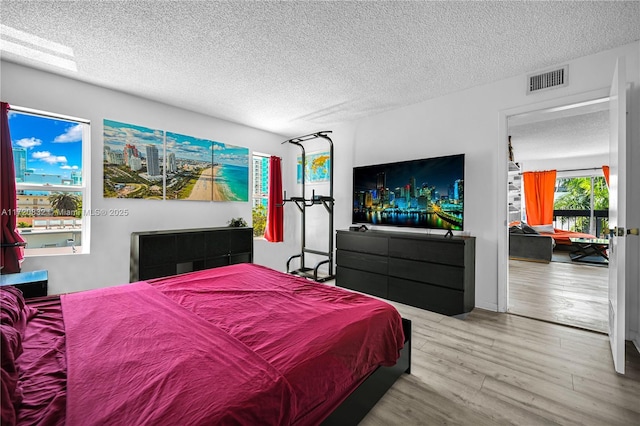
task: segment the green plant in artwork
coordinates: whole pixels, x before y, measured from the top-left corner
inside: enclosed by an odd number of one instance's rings
[[[266,226],[267,212],[266,207],[261,204],[252,208],[252,213],[253,229],[253,233],[255,237],[262,237],[264,234]]]

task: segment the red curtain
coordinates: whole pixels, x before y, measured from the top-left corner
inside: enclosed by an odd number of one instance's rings
[[[271,156],[269,162],[269,193],[267,217],[265,233],[265,240],[272,242],[282,242],[284,233],[283,230],[283,203],[281,159],[275,156]]]
[[[0,262],[2,266],[1,273],[20,273],[20,262],[23,258],[23,247],[16,244],[24,243],[24,240],[17,231],[16,225],[17,201],[17,197],[15,181],[15,174],[10,132],[8,124],[8,116],[9,104],[2,102],[1,107],[0,163],[1,174],[0,197],[1,237]]]
[[[609,174],[610,170],[609,166],[603,165],[602,168],[607,187],[609,187]]]
[[[539,225],[548,225],[553,223],[553,211],[556,174],[555,170],[550,171],[532,172],[524,172],[523,177],[525,204],[527,220],[528,224],[532,226]]]

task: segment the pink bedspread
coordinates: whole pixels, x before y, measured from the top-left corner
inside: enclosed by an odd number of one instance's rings
[[[59,298],[51,297],[36,302],[30,301],[29,305],[37,310],[35,320],[31,320],[26,328],[23,343],[23,353],[18,357],[17,362],[20,372],[20,384],[23,396],[17,418],[17,424],[30,426],[37,425],[65,425],[66,395],[66,366],[64,326]]]
[[[280,425],[291,424],[296,397],[287,381],[277,369],[229,334],[178,305],[145,282],[61,296],[67,340],[67,407],[66,420],[68,425],[160,425],[267,424]]]
[[[395,364],[404,340],[400,315],[391,305],[375,299],[250,264],[242,264],[156,280],[60,296],[66,335],[54,352],[63,349],[66,338],[66,415],[64,405],[64,378],[64,365],[59,365],[62,381],[53,392],[55,405],[42,424],[97,425],[186,424],[192,425],[229,424],[311,425],[319,423],[378,366]]]
[[[148,281],[155,287],[180,304],[239,340],[283,374],[291,385],[296,398],[290,402],[296,424],[317,424],[328,414],[379,365],[393,365],[397,360],[404,341],[401,318],[398,312],[390,305],[377,299],[285,274],[255,264],[241,264]]]

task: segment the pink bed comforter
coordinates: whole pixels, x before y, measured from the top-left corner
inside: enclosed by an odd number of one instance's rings
[[[395,365],[404,341],[401,316],[390,304],[373,298],[278,272],[255,264],[239,264],[231,266],[149,281],[152,285],[183,306],[229,333],[266,360],[285,376],[292,386],[296,399],[292,403],[295,421],[301,424],[316,424],[328,414],[379,365]]]
[[[176,304],[145,282],[61,296],[67,340],[67,399],[66,422],[70,425],[166,425],[260,424],[265,422],[276,425],[291,424],[293,414],[289,404],[296,399],[287,380],[275,368],[230,335]]]
[[[318,424],[378,366],[395,364],[404,340],[400,315],[392,306],[379,300],[285,274],[252,264],[241,264],[172,277],[61,296],[66,333],[67,355],[67,425],[111,424],[115,425],[160,424]]]

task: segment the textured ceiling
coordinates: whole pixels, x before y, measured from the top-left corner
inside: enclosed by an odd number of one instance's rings
[[[301,1],[279,2],[117,2],[95,1],[73,2],[1,1],[1,22],[4,30],[2,55],[4,59],[292,137],[326,128],[332,124],[355,119],[516,75],[523,74],[640,39],[640,2],[321,2]],[[43,48],[46,53],[61,52],[66,64],[75,62],[76,72],[34,60],[32,51],[23,56],[19,46],[32,48],[44,42],[31,36],[61,44]]]
[[[581,157],[585,159],[584,167],[599,167],[602,163],[601,156],[608,156],[609,150],[609,111],[606,109],[598,111],[585,111],[575,115],[549,118],[543,121],[537,121],[525,124],[511,125],[509,127],[515,159],[519,162],[532,162],[538,165],[540,161]],[[608,108],[608,102],[603,105]]]

